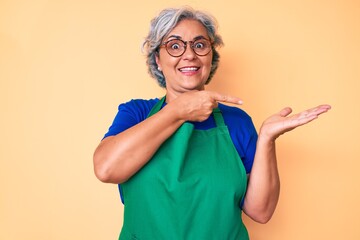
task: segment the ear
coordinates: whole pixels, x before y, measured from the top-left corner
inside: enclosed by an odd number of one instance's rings
[[[158,67],[157,67],[159,71],[162,71],[162,69],[159,58],[159,54],[156,54],[155,57],[156,62]]]

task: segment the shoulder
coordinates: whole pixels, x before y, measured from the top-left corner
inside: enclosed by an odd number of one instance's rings
[[[238,120],[248,122],[248,121],[252,122],[252,120],[249,114],[248,114],[243,110],[237,107],[225,105],[220,103],[219,104],[218,106],[222,113],[225,119],[226,118],[236,119]]]
[[[219,104],[219,109],[221,110],[224,120],[225,124],[228,126],[230,133],[236,133],[246,138],[250,138],[257,135],[256,130],[251,117],[250,116],[250,115],[243,110],[239,108],[222,104]]]
[[[118,108],[119,112],[126,113],[130,115],[133,115],[137,120],[145,119],[153,107],[159,100],[158,98],[154,98],[152,99],[133,99],[127,102],[123,103],[120,104]]]
[[[149,107],[153,107],[159,100],[158,98],[153,98],[151,99],[132,99],[126,102],[120,104],[119,107],[120,108],[141,109],[147,110]]]
[[[155,98],[153,99],[133,99],[125,103],[121,103],[118,107],[118,111],[113,121],[113,122],[108,131],[105,135],[104,138],[108,136],[112,136],[117,134],[137,124],[146,119],[153,106],[160,100]]]

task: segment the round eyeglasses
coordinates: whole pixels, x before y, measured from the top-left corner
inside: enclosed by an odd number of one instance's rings
[[[192,41],[184,41],[180,39],[172,39],[165,42],[160,45],[164,46],[169,55],[173,56],[174,57],[179,57],[183,55],[185,53],[187,46],[188,43],[196,55],[200,56],[204,56],[208,54],[211,50],[212,46],[210,41],[204,38],[202,38]]]

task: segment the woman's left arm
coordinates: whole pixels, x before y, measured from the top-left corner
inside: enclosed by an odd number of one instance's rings
[[[328,111],[331,107],[328,105],[320,105],[320,106],[306,110],[297,114],[289,116],[292,111],[291,108],[285,108],[278,113],[271,116],[265,120],[261,127],[258,138],[253,166],[249,178],[248,187],[243,206],[243,211],[251,218],[257,222],[264,223],[268,222],[271,218],[275,210],[279,198],[280,188],[280,183],[277,164],[275,145],[275,140],[281,135],[296,128],[297,127],[308,123],[316,119],[319,115]]]

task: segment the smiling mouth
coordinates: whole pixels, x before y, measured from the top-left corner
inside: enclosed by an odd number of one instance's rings
[[[198,71],[200,68],[201,67],[182,67],[184,68],[179,68],[179,71],[183,73],[187,73],[194,72]]]

